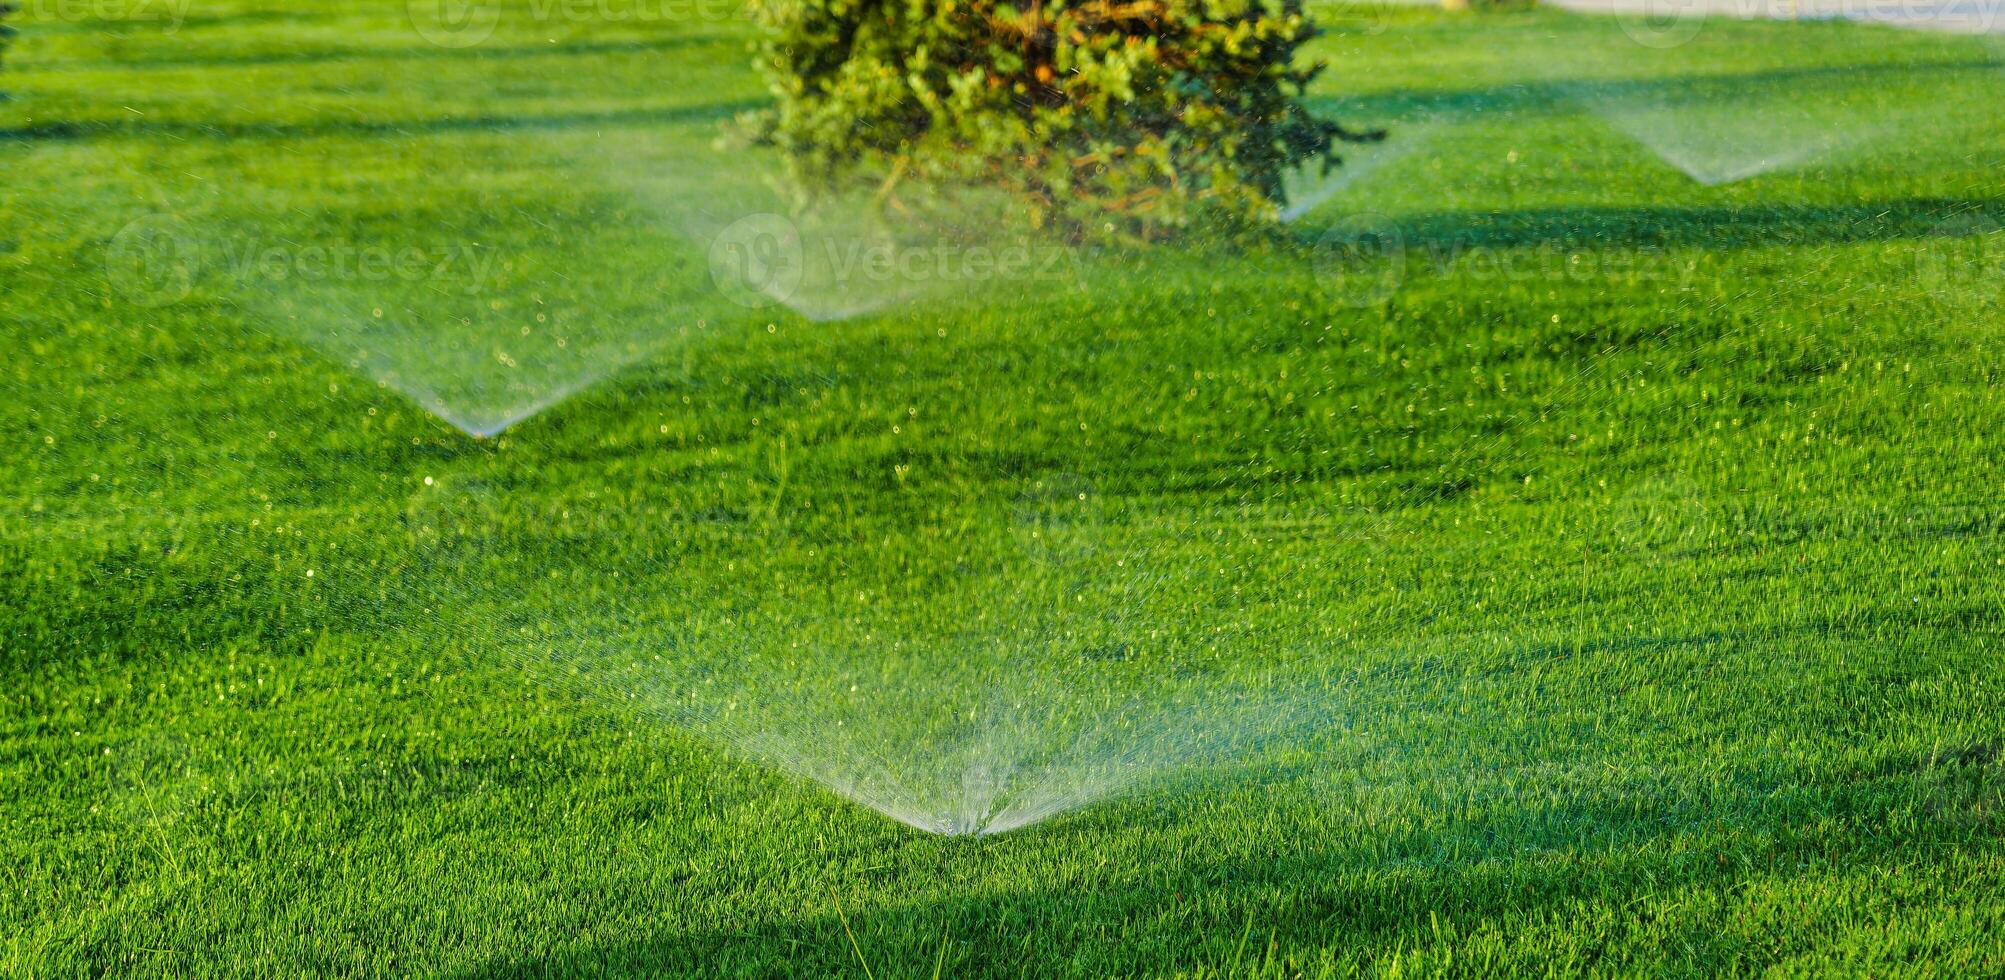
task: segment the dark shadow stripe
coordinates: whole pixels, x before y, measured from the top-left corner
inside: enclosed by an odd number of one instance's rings
[[[23,74],[59,74],[123,70],[138,71],[219,69],[272,66],[394,61],[467,60],[513,60],[546,57],[572,57],[651,53],[711,45],[742,43],[744,38],[718,34],[702,34],[638,41],[504,47],[443,48],[431,46],[280,52],[235,56],[76,60],[10,65],[10,70]]]
[[[294,123],[216,123],[125,121],[77,122],[54,121],[0,130],[0,142],[57,142],[108,139],[163,138],[182,140],[284,140],[335,137],[404,138],[453,133],[567,130],[724,121],[734,115],[769,104],[763,100],[741,100],[736,102],[667,108],[524,116],[475,116],[403,121],[335,120]]]

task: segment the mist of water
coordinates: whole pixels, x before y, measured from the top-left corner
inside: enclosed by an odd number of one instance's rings
[[[1874,142],[1885,134],[1869,120],[1852,120],[1842,127],[1816,113],[1758,104],[1692,104],[1646,96],[1600,97],[1589,95],[1586,102],[1594,114],[1697,183],[1708,186],[1733,183],[1772,173],[1833,161]]]
[[[1401,127],[1395,136],[1379,143],[1345,148],[1343,166],[1326,172],[1319,167],[1290,173],[1285,183],[1288,204],[1280,210],[1280,219],[1287,223],[1295,222],[1371,179],[1382,172],[1396,174],[1398,167],[1430,144],[1441,124],[1437,121],[1423,121]]]
[[[1703,7],[1678,8],[1674,24],[1653,24],[1668,33],[1640,33],[1631,4],[1611,5],[1624,29],[1610,32],[1608,44],[1568,50],[1562,69],[1576,79],[1565,86],[1579,106],[1698,184],[1715,187],[1779,173],[1881,160],[1901,151],[1902,133],[1987,124],[1984,120],[1945,113],[1943,108],[1981,105],[2000,82],[1998,34],[1967,39],[1967,49],[1917,63],[1832,65],[1825,35],[1806,25],[1752,57],[1712,46],[1723,37],[1703,29],[1708,15]],[[1891,18],[1899,27],[1944,27],[1928,9],[1914,8]],[[1793,7],[1730,12],[1737,16],[1793,17]],[[1918,102],[1911,93],[1920,84],[1941,93],[1935,101]]]
[[[1123,524],[1050,513],[1052,500],[986,508],[1008,545],[972,540],[963,552],[994,571],[970,583],[948,578],[899,595],[889,607],[845,605],[841,555],[782,577],[820,590],[685,596],[668,570],[624,578],[627,594],[610,609],[577,610],[566,594],[487,595],[483,602],[545,609],[545,625],[484,638],[529,671],[804,780],[907,825],[941,835],[993,835],[1026,828],[1096,802],[1183,780],[1216,780],[1269,754],[1314,744],[1412,696],[1444,668],[1399,669],[1416,636],[1360,629],[1349,587],[1379,572],[1319,569],[1312,589],[1301,588],[1308,558],[1282,554],[1270,543],[1230,543],[1231,514],[1158,524],[1136,514]],[[555,213],[543,226],[591,229],[559,241],[484,240],[495,262],[469,265],[465,281],[237,276],[229,295],[248,315],[384,384],[473,435],[494,435],[654,353],[692,323],[792,314],[823,323],[976,294],[990,280],[967,270],[966,257],[1022,245],[989,216],[993,202],[970,202],[954,221],[907,219],[873,201],[843,201],[804,213],[770,192],[763,179],[694,150],[688,133],[635,131],[613,149],[551,146],[548,154],[614,206],[582,201],[593,221]],[[1831,110],[1733,98],[1712,87],[1584,87],[1588,109],[1703,184],[1725,183],[1831,158],[1871,138],[1871,127],[1833,128]],[[1284,220],[1298,221],[1378,178],[1393,177],[1435,138],[1435,124],[1420,122],[1377,147],[1354,148],[1341,171],[1291,177]],[[885,528],[854,526],[833,537],[876,541]],[[452,588],[461,600],[495,590],[470,580]],[[1506,669],[1539,656],[1529,647],[1502,660]],[[1155,541],[1123,538],[1144,526],[1163,529]],[[984,518],[955,510],[959,524],[983,526]],[[1377,528],[1374,548],[1397,540]]]

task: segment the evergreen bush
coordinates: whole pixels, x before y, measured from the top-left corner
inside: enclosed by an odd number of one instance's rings
[[[1325,65],[1299,61],[1300,48],[1318,33],[1300,0],[1029,0],[1026,6],[992,0],[754,0],[754,11],[771,33],[760,58],[779,105],[750,119],[753,136],[784,151],[792,187],[804,200],[860,187],[897,206],[904,190],[980,187],[1005,190],[1034,224],[1080,235],[1157,238],[1210,223],[1240,227],[1271,221],[1285,202],[1284,174],[1295,167],[1326,169],[1338,165],[1337,144],[1379,138],[1311,115],[1301,95]]]

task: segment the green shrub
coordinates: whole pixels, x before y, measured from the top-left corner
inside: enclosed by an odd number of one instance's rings
[[[966,187],[1001,188],[1020,204],[1033,223],[1074,233],[1156,238],[1198,225],[1243,226],[1271,221],[1285,200],[1283,176],[1291,167],[1335,167],[1338,142],[1379,138],[1312,117],[1299,98],[1324,65],[1298,63],[1297,50],[1317,33],[1300,0],[1031,0],[1024,9],[994,0],[755,0],[754,9],[771,33],[760,60],[778,98],[778,106],[749,120],[755,137],[784,151],[793,188],[805,200],[861,186],[896,204],[909,190]]]

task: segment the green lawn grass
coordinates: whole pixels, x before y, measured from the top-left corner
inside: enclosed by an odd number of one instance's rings
[[[215,0],[170,21],[88,22],[29,5],[0,123],[0,519],[0,972],[9,975],[1216,975],[2005,972],[2005,682],[2000,681],[2002,356],[2005,352],[2005,66],[1990,40],[1842,25],[1717,21],[1673,51],[1634,46],[1615,23],[1544,12],[1454,18],[1411,9],[1328,8],[1318,108],[1393,137],[1354,153],[1344,186],[1290,228],[1302,244],[1065,254],[1053,272],[926,284],[908,301],[832,322],[732,304],[709,281],[707,234],[762,202],[758,157],[715,142],[723,121],[763,100],[742,24],[616,4],[579,19],[515,4],[476,47],[429,44],[393,0],[313,7]],[[930,803],[995,761],[1109,794],[1000,837],[941,837],[884,818],[825,785],[892,777]],[[121,251],[159,238],[178,250],[163,272]],[[419,256],[416,274],[362,269],[362,253]],[[486,440],[440,420],[497,422],[540,408]]]

